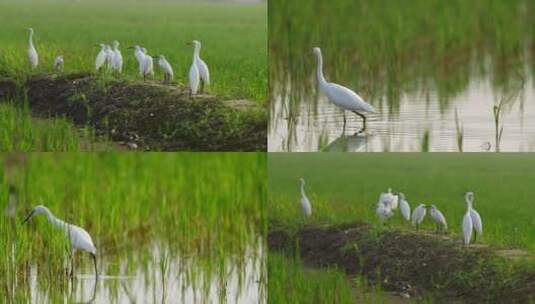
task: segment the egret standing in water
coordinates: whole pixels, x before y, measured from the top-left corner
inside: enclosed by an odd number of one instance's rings
[[[304,215],[308,217],[311,216],[312,212],[311,204],[308,198],[305,193],[304,186],[305,186],[305,182],[304,178],[300,178],[300,182],[301,184],[300,188],[301,192],[301,205]]]
[[[172,67],[166,59],[164,55],[159,55],[161,56],[155,57],[153,58],[158,59],[158,64],[160,67],[164,72],[164,83],[169,83],[173,80],[174,74]]]
[[[64,59],[63,55],[62,55],[55,57],[54,65],[54,69],[59,72],[61,72],[63,70],[64,64]]]
[[[96,279],[98,279],[98,275],[96,257],[96,248],[89,233],[82,228],[72,224],[67,223],[55,217],[47,207],[39,205],[32,209],[32,210],[22,223],[24,224],[35,215],[39,214],[43,214],[47,216],[48,222],[58,228],[62,229],[67,235],[70,241],[71,249],[72,250],[71,255],[72,264],[71,271],[71,276],[74,274],[74,257],[76,250],[79,250],[87,252],[92,256],[94,265]]]
[[[419,225],[422,223],[425,217],[426,213],[426,206],[425,204],[421,204],[413,211],[412,216],[412,224],[416,227],[417,231],[419,229]]]
[[[35,47],[33,43],[33,36],[34,32],[33,28],[28,28],[29,34],[29,41],[28,56],[30,67],[33,69],[37,68],[39,60],[38,59],[38,55]]]
[[[411,219],[411,209],[409,204],[405,198],[405,196],[404,194],[400,192],[398,195],[399,197],[399,203],[402,216],[408,221],[412,220]]]
[[[113,45],[112,52],[112,68],[115,72],[120,73],[122,72],[123,60],[122,55],[119,49],[119,42],[115,40],[112,44]]]
[[[430,213],[429,213],[432,219],[436,222],[437,226],[437,232],[442,231],[440,230],[445,231],[447,230],[447,224],[446,220],[444,216],[440,210],[437,209],[435,205],[431,205],[430,208]]]
[[[467,192],[465,195],[465,199],[467,206],[467,212],[465,215],[465,219],[467,213],[470,218],[470,225],[464,222],[468,221],[463,218],[463,231],[465,238],[465,244],[467,244],[466,240],[468,236],[468,245],[470,242],[472,232],[470,230],[470,235],[467,234],[466,231],[469,227],[475,231],[474,240],[475,244],[478,235],[481,236],[483,232],[483,226],[481,217],[477,211],[473,208],[474,192]],[[466,230],[465,228],[466,225]]]
[[[376,112],[375,108],[362,99],[357,93],[343,86],[333,83],[326,82],[323,72],[323,60],[321,51],[319,47],[315,47],[313,50],[317,61],[317,69],[316,74],[320,92],[326,95],[329,101],[339,107],[344,111],[347,110],[352,112],[359,116],[363,119],[363,128],[356,133],[364,132],[366,129],[366,116],[362,113],[374,113]],[[346,121],[345,112],[344,113],[344,131],[345,129]]]

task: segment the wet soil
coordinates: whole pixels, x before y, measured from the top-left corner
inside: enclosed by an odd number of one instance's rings
[[[465,247],[460,241],[444,235],[384,229],[379,230],[363,223],[357,223],[338,226],[307,226],[295,232],[291,232],[283,226],[276,224],[271,224],[268,240],[270,250],[278,250],[293,254],[297,251],[306,264],[315,267],[335,267],[344,271],[349,275],[364,274],[372,284],[380,284],[385,290],[412,297],[425,295],[448,302],[532,303],[535,299],[535,268],[524,263],[517,263],[484,245]],[[515,250],[515,258],[520,253]]]
[[[182,150],[205,151],[266,151],[267,112],[260,103],[244,100],[222,100],[212,95],[198,95],[191,97],[186,88],[178,86],[169,86],[154,82],[137,82],[118,80],[104,80],[92,74],[81,73],[65,75],[38,75],[30,77],[19,86],[12,80],[0,78],[0,100],[12,99],[21,103],[26,100],[33,114],[40,118],[66,117],[76,124],[94,128],[100,134],[135,149],[171,151]]]

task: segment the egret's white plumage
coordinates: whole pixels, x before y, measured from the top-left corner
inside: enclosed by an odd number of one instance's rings
[[[106,62],[107,53],[106,50],[106,45],[104,44],[100,44],[101,49],[97,56],[95,60],[95,67],[98,72],[102,67],[103,67]]]
[[[38,59],[38,54],[34,45],[33,40],[33,36],[34,32],[33,28],[28,28],[29,34],[29,41],[28,56],[30,67],[33,69],[37,68],[39,60]]]
[[[64,66],[64,59],[63,55],[62,55],[55,57],[54,65],[54,69],[58,71],[62,71]]]
[[[113,41],[112,46],[113,44],[112,53],[113,53],[112,58],[112,69],[117,72],[120,73],[122,72],[123,60],[123,58],[119,48],[120,44],[118,41]]]
[[[199,71],[194,61],[191,65],[189,72],[189,84],[190,94],[193,95],[197,94],[198,89],[200,81],[200,78]]]
[[[473,229],[472,220],[470,213],[470,206],[468,206],[467,210],[463,218],[462,226],[464,239],[464,243],[465,245],[469,245],[470,243]]]
[[[305,182],[303,178],[300,179],[301,185],[300,189],[301,191],[301,204],[302,210],[305,216],[309,217],[312,213],[312,209],[311,204],[307,196],[306,195],[304,188],[305,184]]]
[[[386,206],[390,209],[393,210],[397,209],[398,205],[398,196],[393,194],[391,190],[391,188],[389,188],[387,193],[384,192],[380,194],[379,202],[377,202]]]
[[[411,209],[409,204],[405,198],[405,196],[404,194],[400,192],[398,195],[399,197],[399,204],[402,216],[408,221],[412,220],[411,219]]]
[[[376,112],[375,108],[362,99],[357,93],[343,86],[333,83],[326,82],[323,72],[323,62],[321,50],[318,46],[313,49],[317,62],[317,70],[316,75],[319,86],[319,90],[326,95],[329,101],[344,110],[352,111],[363,119],[363,127],[361,132],[366,129],[366,117],[361,113],[374,113]],[[345,115],[344,117],[344,126],[345,124]]]
[[[140,76],[143,76],[143,69],[144,59],[145,53],[144,55],[142,48],[138,45],[134,45],[136,46],[130,47],[135,49],[134,54],[136,59],[138,63],[139,72]]]
[[[200,55],[201,47],[202,47],[200,42],[196,40],[195,39],[192,43],[194,47],[194,62],[196,65],[199,72],[200,79],[201,83],[201,92],[202,94],[204,84],[205,85],[210,85],[210,74],[209,69],[206,63],[201,59]]]
[[[114,54],[112,49],[111,46],[106,44],[105,47],[105,61],[108,68],[108,69],[112,69],[113,67],[113,60]]]
[[[384,222],[394,215],[394,214],[390,207],[380,202],[377,204],[376,213],[376,214],[382,222]]]
[[[91,254],[93,258],[96,276],[98,276],[96,261],[96,248],[91,237],[87,231],[82,228],[72,224],[63,221],[54,216],[50,210],[46,207],[42,205],[37,205],[39,206],[34,207],[30,213],[26,218],[23,223],[27,221],[35,215],[40,214],[46,215],[49,222],[56,227],[63,230],[66,234],[70,241],[71,246],[73,253],[77,250],[81,250],[87,252]]]
[[[166,59],[164,55],[160,55],[158,58],[158,64],[160,67],[164,72],[164,82],[168,83],[169,82],[173,79],[174,75],[173,69],[172,68],[170,64]]]
[[[438,227],[439,227],[444,230],[447,230],[447,223],[445,217],[441,211],[434,205],[431,205],[430,207],[430,211],[429,213],[432,219],[437,223]]]
[[[412,216],[412,224],[418,229],[419,226],[423,221],[425,217],[426,213],[426,206],[425,204],[421,204],[413,211]]]
[[[477,236],[481,236],[483,232],[483,226],[481,217],[477,211],[473,208],[474,193],[472,192],[467,192],[465,195],[465,200],[468,206],[469,206],[471,221],[472,219],[472,226],[475,231],[474,242],[477,238]]]

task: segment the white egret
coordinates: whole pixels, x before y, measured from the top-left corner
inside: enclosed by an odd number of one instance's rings
[[[464,239],[464,244],[468,246],[470,244],[473,228],[472,219],[470,214],[471,209],[471,205],[472,204],[468,203],[467,210],[463,218],[462,226]]]
[[[474,193],[472,192],[467,192],[465,195],[465,200],[467,204],[470,208],[470,215],[472,222],[473,229],[475,230],[474,240],[474,244],[476,242],[477,238],[477,236],[481,236],[483,232],[483,226],[481,217],[477,211],[473,208]]]
[[[363,113],[374,113],[376,112],[375,108],[362,99],[357,93],[343,86],[333,83],[326,82],[323,72],[323,60],[321,51],[319,47],[315,47],[313,50],[317,60],[317,79],[319,86],[319,90],[327,96],[328,100],[343,110],[347,110],[352,112],[359,116],[363,119],[363,128],[358,133],[366,131],[366,117]],[[344,114],[344,130],[346,122],[345,113]]]
[[[392,193],[391,188],[390,189],[389,187],[388,192],[384,193],[384,192],[380,194],[379,203],[380,203],[386,206],[390,209],[393,210],[397,209],[398,205],[398,197]]]
[[[309,216],[311,216],[312,212],[311,204],[308,198],[305,193],[304,186],[305,186],[305,182],[304,178],[300,178],[301,185],[300,190],[301,188],[301,205],[304,215],[308,217]]]
[[[398,207],[399,198],[397,194],[393,194],[391,188],[389,188],[388,191],[388,196],[390,199],[390,203],[392,211],[393,210],[397,209]]]
[[[377,215],[382,222],[384,222],[394,215],[392,214],[394,214],[390,207],[380,202],[377,204],[376,213]]]
[[[33,28],[28,28],[29,34],[29,40],[28,57],[31,69],[32,68],[33,69],[37,68],[38,64],[38,54],[35,47],[33,43],[33,36],[34,32]]]
[[[425,217],[426,213],[426,206],[425,204],[421,204],[413,211],[412,216],[412,223],[416,228],[418,231],[419,226],[423,221]]]
[[[115,40],[112,44],[113,45],[112,52],[113,53],[112,60],[112,69],[117,72],[120,73],[122,72],[123,60],[122,55],[119,49],[120,44],[119,42]]]
[[[405,198],[405,196],[404,194],[400,192],[398,195],[399,197],[399,203],[402,216],[408,221],[412,220],[411,219],[411,209],[409,204]]]
[[[108,69],[112,69],[113,67],[113,60],[114,54],[112,49],[111,46],[106,44],[105,47],[106,60],[106,64]]]
[[[446,231],[447,229],[447,224],[446,220],[444,216],[440,210],[437,209],[435,205],[431,205],[430,207],[430,211],[429,213],[432,219],[436,222],[437,226],[437,231],[441,231],[439,230]]]
[[[174,73],[172,68],[168,61],[166,59],[164,55],[159,55],[161,56],[155,57],[153,58],[158,59],[158,64],[160,67],[164,72],[164,83],[170,83],[172,80],[174,76]]]
[[[201,59],[200,55],[201,47],[202,47],[200,42],[194,39],[192,43],[194,47],[194,62],[196,65],[199,72],[200,80],[200,93],[203,93],[204,89],[204,85],[210,85],[210,74],[209,69],[206,63]]]
[[[194,50],[192,63],[189,72],[189,83],[190,95],[196,95],[199,86],[200,80],[200,72],[198,66],[196,62],[196,56],[197,52],[195,47],[194,45]]]
[[[94,264],[96,278],[98,278],[97,264],[96,259],[96,247],[95,247],[91,237],[87,231],[82,228],[72,224],[67,223],[61,220],[54,216],[50,210],[46,207],[42,205],[38,205],[32,209],[32,210],[23,222],[23,224],[33,217],[35,215],[39,214],[43,214],[47,216],[49,222],[56,227],[62,229],[67,235],[70,241],[72,252],[71,258],[73,259],[72,263],[71,274],[72,276],[74,269],[74,255],[77,250],[88,252],[92,256]]]
[[[63,55],[62,55],[55,57],[54,65],[54,69],[58,71],[62,71],[64,66],[64,59]]]
[[[106,45],[104,44],[100,44],[101,49],[96,58],[95,63],[95,67],[98,72],[102,67],[103,67],[106,62],[107,54],[106,49]]]
[[[142,65],[142,72],[143,80],[145,81],[147,76],[151,76],[154,75],[153,64],[153,59],[149,54],[148,56],[147,52],[145,48],[142,48],[143,52]]]
[[[145,54],[143,53],[143,49],[138,45],[133,46],[129,47],[129,49],[133,49],[135,50],[134,53],[136,59],[138,63],[139,72],[140,76],[143,76],[143,70],[144,58]]]

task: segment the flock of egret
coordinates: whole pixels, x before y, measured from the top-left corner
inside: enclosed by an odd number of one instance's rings
[[[137,61],[139,70],[139,74],[145,81],[146,78],[154,75],[154,59],[158,60],[158,65],[162,70],[164,74],[164,83],[170,83],[174,77],[174,72],[171,65],[164,55],[154,56],[149,55],[147,49],[139,45],[129,47],[129,49],[134,49],[134,55]],[[199,92],[202,93],[205,85],[210,85],[210,74],[208,66],[200,57],[201,45],[200,41],[194,40],[191,44],[193,47],[193,57],[191,66],[188,73],[190,94],[194,95]],[[99,44],[100,50],[95,59],[95,69],[99,71],[107,69],[117,75],[123,72],[123,58],[120,49],[120,43],[114,40],[111,45],[105,44]],[[39,64],[39,57],[33,41],[34,30],[29,27],[29,37],[28,58],[30,67],[33,69],[37,68]],[[65,63],[63,55],[60,55],[55,58],[54,67],[57,71],[62,71]]]
[[[82,228],[72,224],[63,221],[54,216],[54,214],[46,207],[42,205],[34,207],[22,223],[24,224],[34,216],[40,214],[46,215],[49,223],[62,230],[66,234],[69,239],[71,247],[71,266],[70,275],[74,276],[74,256],[77,250],[80,250],[88,253],[92,256],[95,272],[95,276],[98,280],[98,274],[96,256],[97,251],[92,239],[88,232]]]
[[[437,227],[437,231],[445,232],[448,227],[446,219],[443,213],[434,205],[428,206],[424,204],[420,204],[411,212],[411,208],[403,193],[393,193],[391,189],[380,194],[379,199],[376,205],[376,214],[381,221],[385,222],[395,215],[395,210],[400,209],[402,217],[407,221],[411,222],[417,230],[424,220],[427,214],[429,208],[429,215]],[[462,224],[462,228],[464,239],[464,244],[469,245],[472,240],[472,234],[475,243],[478,235],[481,236],[483,231],[481,216],[473,207],[474,193],[468,191],[465,195],[465,201],[467,206],[467,210],[463,218]],[[303,178],[300,178],[301,206],[304,215],[308,217],[312,215],[312,206],[305,192],[305,182]]]

